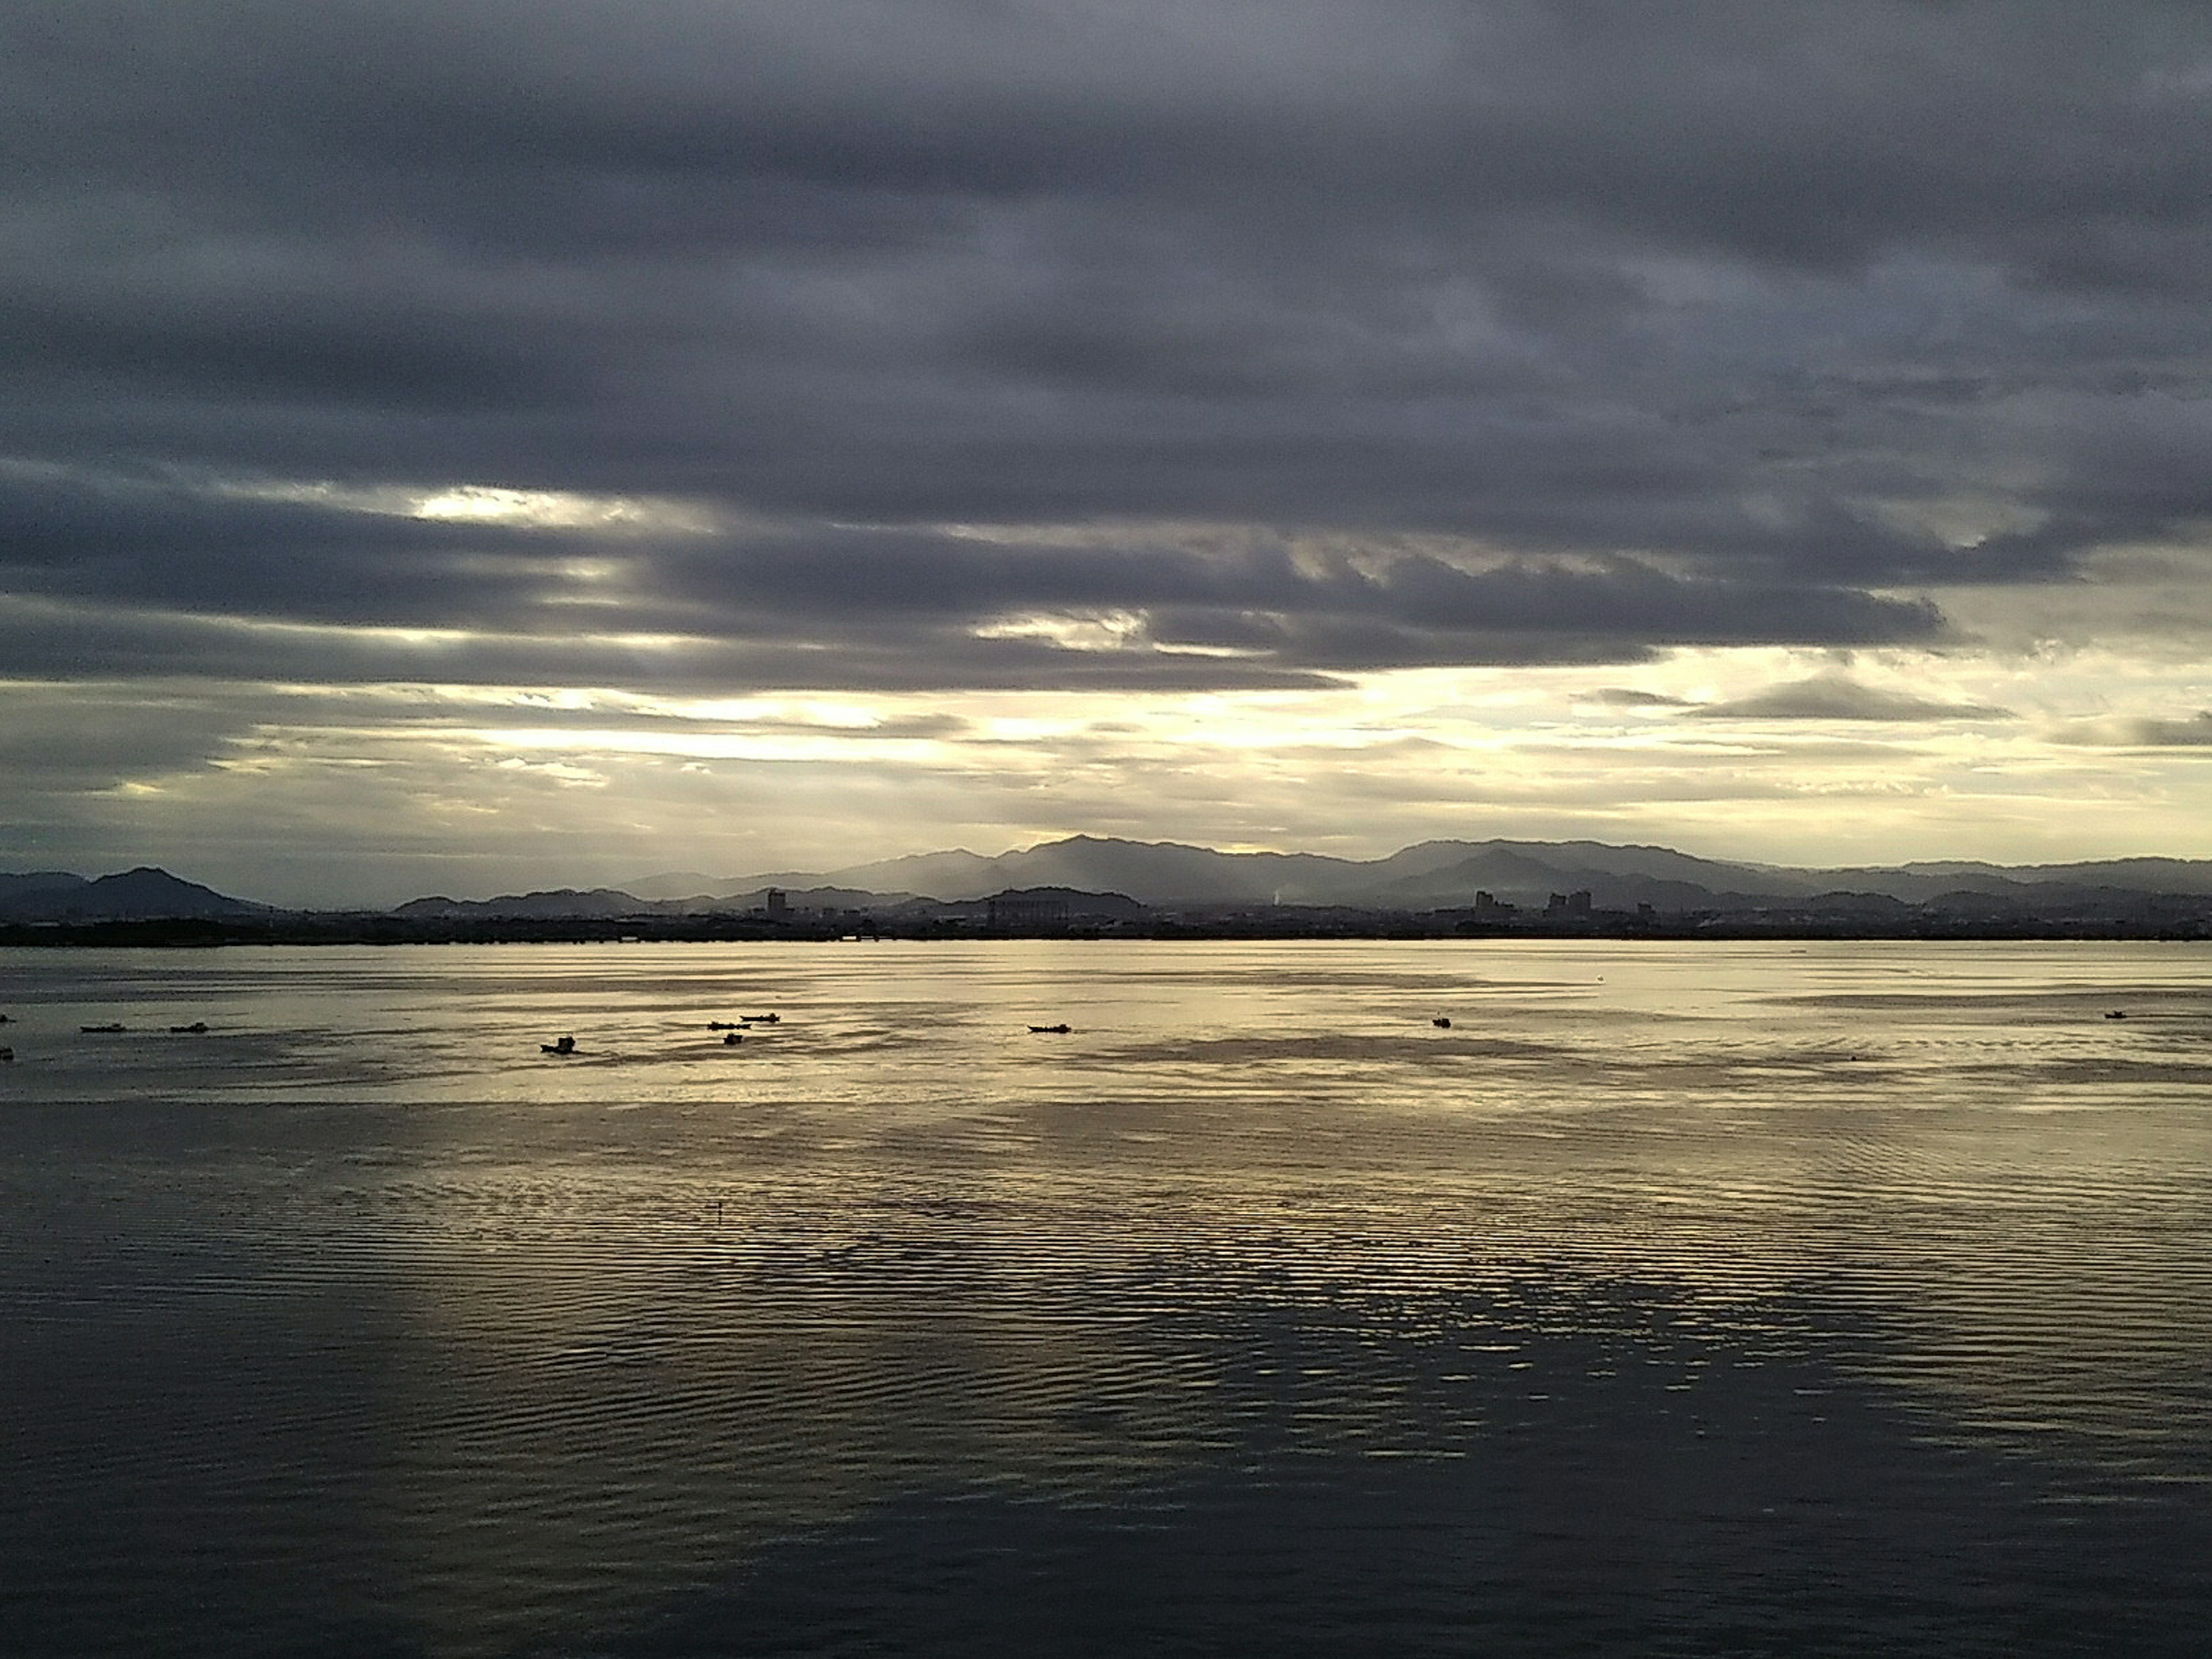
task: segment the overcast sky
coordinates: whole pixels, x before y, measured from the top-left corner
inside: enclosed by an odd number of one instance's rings
[[[256,898],[327,902],[836,865],[960,844],[988,853],[1073,831],[1372,856],[1429,836],[1590,836],[1796,863],[2212,854],[2212,11],[2199,1],[951,0],[15,0],[0,24],[0,868],[100,871],[151,861]]]

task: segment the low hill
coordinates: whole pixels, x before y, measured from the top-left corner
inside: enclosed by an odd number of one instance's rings
[[[92,879],[57,872],[0,877],[0,921],[18,923],[58,922],[63,923],[182,919],[240,920],[271,914],[270,907],[228,896],[204,885],[186,881],[157,867],[143,866]]]
[[[409,920],[484,920],[611,918],[656,913],[664,907],[629,893],[611,889],[587,890],[558,889],[472,901],[436,896],[416,899],[398,908],[392,914]]]

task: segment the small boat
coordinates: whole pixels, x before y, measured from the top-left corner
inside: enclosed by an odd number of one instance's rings
[[[120,1022],[81,1025],[81,1032],[87,1034],[122,1034],[126,1029]]]
[[[204,1034],[210,1030],[205,1021],[196,1021],[191,1024],[169,1026],[168,1030],[171,1034]]]
[[[739,1028],[743,1021],[709,1020],[707,1024],[707,1029],[713,1030],[732,1030]]]
[[[1028,1029],[1032,1034],[1068,1034],[1072,1028],[1067,1024],[1064,1023],[1050,1025],[1030,1024]]]
[[[1439,1016],[1432,1018],[1431,1023],[1434,1027],[1440,1029],[1451,1029],[1452,1022],[1449,1017]]]
[[[732,1030],[724,1036],[722,1040],[725,1046],[734,1046],[742,1042],[743,1036],[739,1031]]]
[[[2106,1012],[2104,1018],[2109,1020],[2116,1020],[2124,1019],[2128,1017],[2124,1011],[2114,1010]]]
[[[780,1015],[774,1012],[743,1017],[743,1024],[775,1024],[780,1023]]]
[[[564,1035],[550,1044],[541,1044],[541,1052],[544,1054],[566,1056],[574,1054],[576,1050],[575,1040],[573,1036]]]
[[[0,1063],[12,1062],[15,1057],[12,1047],[0,1047]]]

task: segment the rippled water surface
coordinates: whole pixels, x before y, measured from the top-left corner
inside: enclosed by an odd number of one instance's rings
[[[25,1654],[1486,1653],[2205,1653],[2212,1623],[2212,952],[2179,946],[1006,944],[0,953],[0,1650]],[[776,1012],[731,1046],[708,1023]]]

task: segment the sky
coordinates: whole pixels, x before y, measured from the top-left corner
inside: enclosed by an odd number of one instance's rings
[[[990,854],[1073,832],[1374,857],[1428,837],[1596,838],[1800,865],[2212,854],[2212,8],[2063,0],[15,0],[0,23],[0,870],[167,868],[253,898],[331,904],[837,866],[958,845]]]

